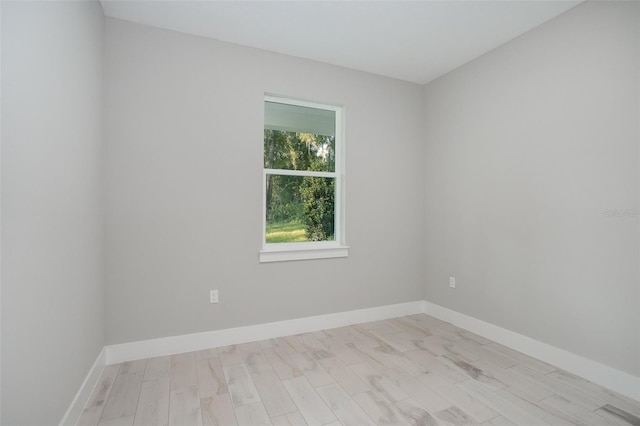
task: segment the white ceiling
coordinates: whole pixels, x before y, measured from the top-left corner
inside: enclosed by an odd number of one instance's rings
[[[426,83],[462,65],[553,18],[580,3],[582,1],[520,1],[514,0],[490,1],[273,1],[101,0],[106,16],[216,39],[337,65],[422,84]]]

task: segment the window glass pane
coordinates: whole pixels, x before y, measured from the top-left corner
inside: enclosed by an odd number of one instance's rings
[[[313,171],[335,172],[335,137],[309,133],[298,133],[286,131],[264,129],[264,167],[268,169],[279,169]]]
[[[273,130],[286,131],[297,133],[307,133],[318,134],[328,136],[335,136],[335,112],[331,110],[307,107],[275,102],[265,101],[265,129]]]
[[[268,174],[266,182],[266,243],[317,241],[333,241],[335,237],[334,229],[335,223],[334,211],[335,189],[335,179],[304,176],[289,176]]]

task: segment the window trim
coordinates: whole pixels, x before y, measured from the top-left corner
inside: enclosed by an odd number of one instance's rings
[[[340,106],[307,101],[274,95],[265,95],[262,103],[271,102],[333,111],[335,115],[335,167],[334,172],[325,172],[273,169],[267,169],[262,166],[262,241],[259,256],[260,263],[300,260],[347,257],[349,247],[345,245],[344,175],[344,108]],[[335,223],[335,240],[331,241],[303,242],[295,243],[266,243],[266,175],[274,173],[281,175],[326,177],[335,179],[334,219]]]

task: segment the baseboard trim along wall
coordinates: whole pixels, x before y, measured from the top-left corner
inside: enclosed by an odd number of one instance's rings
[[[107,364],[114,364],[127,361],[194,351],[210,348],[244,343],[345,326],[365,322],[374,321],[420,313],[424,312],[424,301],[414,301],[403,303],[322,315],[248,326],[183,335],[107,346]]]
[[[640,378],[627,373],[575,354],[517,333],[432,303],[424,301],[424,313],[462,328],[535,358],[562,369],[631,398],[640,401]]]
[[[99,355],[64,417],[60,425],[72,425],[76,423],[97,384],[105,366],[134,360],[181,353],[292,335],[421,313],[427,314],[460,327],[565,370],[624,395],[640,401],[640,378],[528,337],[472,317],[426,301],[416,301],[384,306],[248,326],[105,346]]]
[[[89,371],[67,411],[60,422],[60,426],[71,426],[76,425],[84,409],[100,379],[105,366],[106,366],[106,347],[103,347],[93,365]]]

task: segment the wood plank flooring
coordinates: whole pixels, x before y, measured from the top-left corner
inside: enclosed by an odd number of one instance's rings
[[[421,314],[305,334],[107,366],[79,422],[80,426],[131,425],[241,425],[595,425],[640,425],[640,403],[540,361],[432,317]]]

